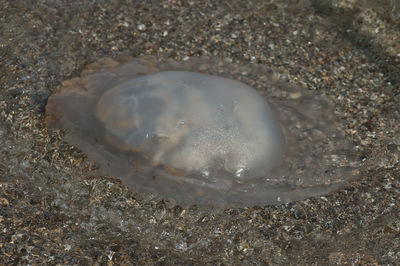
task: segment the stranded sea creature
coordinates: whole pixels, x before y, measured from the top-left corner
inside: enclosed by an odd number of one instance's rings
[[[280,81],[276,73],[254,65],[241,66],[216,60],[197,59],[181,62],[147,60],[131,58],[118,61],[104,59],[88,66],[80,77],[64,82],[63,87],[50,97],[46,110],[46,121],[49,127],[65,129],[67,141],[81,149],[100,165],[102,172],[122,179],[125,184],[136,190],[168,198],[184,205],[197,204],[221,207],[264,205],[290,201],[326,193],[338,187],[351,177],[355,164],[353,148],[347,141],[333,115],[332,105],[321,96],[312,95],[302,88]]]

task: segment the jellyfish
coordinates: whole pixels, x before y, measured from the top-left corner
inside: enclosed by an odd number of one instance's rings
[[[119,60],[106,58],[89,65],[80,76],[66,81],[49,99],[46,108],[46,122],[49,128],[65,130],[65,140],[83,151],[100,166],[100,172],[121,179],[123,183],[137,192],[166,199],[185,206],[192,205],[220,207],[238,207],[284,203],[324,194],[339,188],[352,178],[358,165],[356,153],[352,144],[346,137],[339,121],[335,118],[333,104],[324,96],[314,94],[301,87],[281,80],[279,73],[255,64],[240,65],[220,60],[199,58],[178,62],[170,60],[163,61],[152,58],[124,58]]]

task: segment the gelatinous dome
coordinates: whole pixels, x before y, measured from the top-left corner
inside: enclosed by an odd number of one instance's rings
[[[232,64],[225,73],[262,88],[259,92],[242,82],[209,74],[222,74],[218,69],[219,64],[197,61],[181,63],[155,63],[151,61],[133,59],[123,63],[111,60],[103,60],[89,66],[82,76],[64,83],[63,87],[50,98],[46,112],[49,127],[66,128],[66,140],[82,149],[95,161],[99,163],[103,172],[122,179],[127,185],[137,190],[173,199],[184,205],[244,206],[270,204],[290,201],[328,192],[336,188],[349,178],[356,162],[352,160],[354,153],[350,144],[346,141],[333,116],[333,109],[329,102],[319,96],[312,96],[303,89],[279,81],[273,73],[249,66],[246,72]],[[268,94],[270,105],[260,93]],[[205,68],[209,73],[195,73],[190,71],[204,72]]]
[[[197,73],[177,71],[166,71],[134,78],[107,91],[100,99],[96,107],[96,116],[103,122],[105,129],[120,141],[126,148],[142,152],[150,157],[153,165],[164,165],[193,174],[199,174],[205,177],[220,175],[220,179],[214,179],[215,185],[222,185],[222,179],[225,184],[250,179],[256,177],[265,176],[280,159],[283,152],[281,131],[267,103],[255,90],[240,82],[214,76]]]

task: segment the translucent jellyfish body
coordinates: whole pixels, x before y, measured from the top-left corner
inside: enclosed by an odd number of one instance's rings
[[[49,127],[66,129],[66,140],[80,148],[100,165],[102,172],[122,179],[126,185],[140,192],[167,198],[183,205],[195,204],[222,207],[263,205],[290,201],[323,194],[337,188],[350,178],[356,164],[353,148],[346,139],[334,117],[332,105],[321,96],[312,95],[302,88],[279,81],[277,74],[255,65],[241,66],[221,61],[198,59],[182,62],[161,62],[133,58],[120,61],[105,59],[88,66],[81,77],[67,81],[49,100],[46,110],[46,121]]]

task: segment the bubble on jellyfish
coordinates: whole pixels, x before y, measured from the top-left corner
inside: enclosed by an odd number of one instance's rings
[[[81,149],[91,159],[99,164],[101,173],[119,178],[129,187],[138,192],[167,199],[185,206],[196,204],[200,206],[231,207],[262,205],[283,203],[324,194],[337,189],[353,177],[359,164],[354,148],[346,138],[343,127],[335,117],[333,105],[323,96],[314,94],[303,88],[280,80],[278,73],[263,66],[251,64],[241,65],[218,60],[196,58],[182,62],[158,61],[153,59],[125,58],[120,60],[103,59],[88,66],[79,77],[66,81],[49,99],[46,109],[46,121],[49,128],[65,129],[65,140]]]

